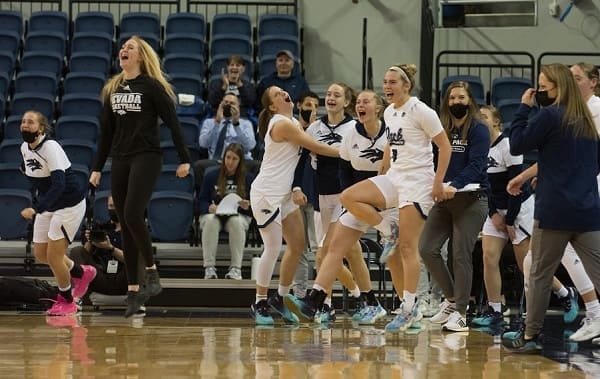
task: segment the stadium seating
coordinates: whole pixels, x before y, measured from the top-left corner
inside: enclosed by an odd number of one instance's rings
[[[170,191],[153,192],[147,211],[148,222],[152,238],[157,241],[166,242],[192,240],[191,228],[193,220],[194,199],[192,194],[184,192]]]
[[[194,13],[188,13],[183,12],[179,13],[174,13],[169,15],[166,21],[166,36],[176,33],[185,33],[189,35],[200,35],[204,40],[206,33],[206,25],[204,17],[200,14]]]
[[[3,214],[0,218],[0,240],[20,239],[26,237],[30,221],[21,217],[21,211],[25,208],[30,207],[32,203],[32,198],[29,191],[16,189],[0,189],[0,214]]]

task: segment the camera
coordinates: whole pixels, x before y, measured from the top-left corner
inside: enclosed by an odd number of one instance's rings
[[[229,118],[232,117],[232,108],[230,104],[224,104],[222,108],[223,110],[223,115],[225,118]]]
[[[103,224],[101,224],[94,222],[89,229],[89,238],[91,242],[100,243],[106,241],[109,232],[113,232],[116,228],[115,224],[110,222]]]

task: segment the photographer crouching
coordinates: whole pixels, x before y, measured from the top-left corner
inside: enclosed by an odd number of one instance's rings
[[[106,295],[125,295],[127,291],[127,280],[124,255],[121,249],[121,227],[115,209],[112,196],[108,196],[108,208],[110,216],[110,222],[100,225],[94,224],[90,227],[85,229],[83,238],[84,244],[71,249],[69,255],[72,260],[80,264],[84,264],[93,265],[97,270],[97,274],[94,280],[90,283],[88,292],[97,292]]]

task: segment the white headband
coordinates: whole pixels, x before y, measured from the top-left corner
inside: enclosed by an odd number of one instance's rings
[[[388,68],[388,71],[392,71],[400,73],[401,76],[404,81],[408,83],[411,83],[407,75],[403,69],[397,66],[390,66],[392,67]]]

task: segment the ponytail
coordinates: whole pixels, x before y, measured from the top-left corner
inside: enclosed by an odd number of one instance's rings
[[[259,113],[258,124],[258,128],[259,136],[264,140],[267,130],[270,119],[273,117],[273,113],[271,112],[269,108],[265,108]]]

